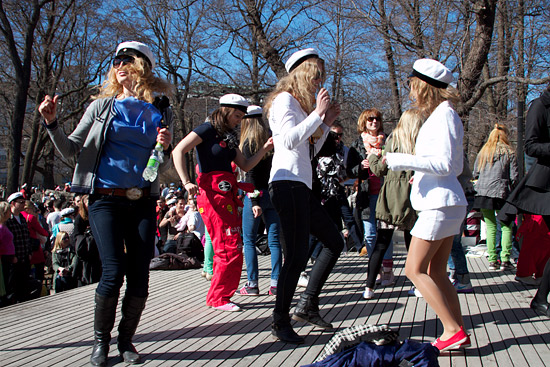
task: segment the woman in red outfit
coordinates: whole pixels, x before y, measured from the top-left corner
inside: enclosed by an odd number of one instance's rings
[[[238,147],[238,140],[235,130],[245,115],[249,102],[238,94],[230,94],[220,97],[220,106],[205,122],[187,135],[176,147],[173,152],[174,163],[185,188],[191,196],[197,194],[197,205],[213,244],[214,252],[214,272],[206,302],[208,306],[223,311],[240,311],[240,307],[231,302],[230,299],[237,289],[241,275],[243,259],[242,249],[241,226],[242,220],[238,210],[242,203],[237,197],[238,188],[242,188],[246,191],[252,191],[253,187],[242,187],[243,183],[238,185],[230,165],[234,161],[242,170],[247,171],[253,168],[273,146],[271,137],[257,153],[247,160]],[[199,170],[197,185],[190,181],[188,170],[184,155],[193,149],[196,147]]]

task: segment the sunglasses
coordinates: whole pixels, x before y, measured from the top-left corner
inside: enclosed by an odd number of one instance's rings
[[[112,63],[113,67],[117,69],[121,67],[122,66],[129,64],[133,64],[134,62],[134,57],[125,55],[123,56],[118,56],[113,59]]]
[[[340,138],[343,136],[343,133],[338,133],[331,131],[330,133],[334,136]]]
[[[371,122],[375,120],[380,121],[381,121],[381,118],[374,116],[376,117],[367,117],[367,121]]]
[[[62,237],[63,242],[64,241],[69,240],[69,237]]]

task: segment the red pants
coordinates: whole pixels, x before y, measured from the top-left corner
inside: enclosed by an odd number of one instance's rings
[[[549,231],[541,215],[534,215],[524,214],[522,223],[517,233],[518,239],[522,240],[521,247],[516,272],[516,276],[521,277],[525,277],[535,275],[536,279],[542,277],[545,265],[550,256],[550,240]]]
[[[197,202],[199,210],[212,241],[214,251],[213,266],[213,276],[205,304],[215,307],[220,306],[228,303],[238,287],[241,275],[243,261],[241,229],[242,221],[238,208],[243,203],[237,198],[238,186],[248,191],[249,187],[244,188],[242,184],[238,184],[233,174],[229,172],[217,171],[208,173],[200,173],[197,180],[200,190]]]

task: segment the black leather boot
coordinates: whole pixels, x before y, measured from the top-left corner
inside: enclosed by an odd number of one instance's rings
[[[530,308],[534,310],[538,315],[550,317],[549,314],[550,311],[549,306],[547,302],[539,302],[537,298],[537,296],[535,296],[532,301],[530,305]]]
[[[302,294],[293,314],[292,319],[297,321],[306,322],[316,327],[328,330],[333,328],[332,324],[327,322],[323,320],[319,313],[319,301],[318,297]]]
[[[107,366],[107,362],[109,349],[109,343],[111,339],[111,330],[113,329],[118,301],[118,296],[112,297],[105,297],[96,293],[95,296],[94,331],[94,344],[92,354],[90,360],[91,365],[96,366]]]
[[[286,343],[295,344],[304,344],[304,338],[298,335],[293,329],[290,323],[290,318],[288,315],[285,317],[275,313],[273,313],[272,334],[275,340],[279,340]]]
[[[118,327],[118,331],[119,333],[117,343],[120,354],[126,363],[135,364],[140,362],[140,357],[132,343],[132,339],[135,333],[139,323],[143,309],[145,308],[147,297],[138,297],[127,295],[125,295],[122,302],[121,311],[122,317]]]

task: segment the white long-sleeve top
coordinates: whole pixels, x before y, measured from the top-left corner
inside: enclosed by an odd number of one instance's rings
[[[436,108],[420,129],[415,146],[416,155],[397,153],[386,153],[388,167],[393,170],[415,170],[411,191],[411,203],[414,209],[419,211],[454,206],[466,206],[467,202],[462,188],[457,178],[463,170],[463,125],[458,115],[449,102],[445,101]]]
[[[330,128],[323,123],[322,119],[315,111],[308,115],[301,107],[298,101],[290,94],[282,91],[273,101],[270,110],[269,123],[273,138],[274,146],[274,153],[270,175],[269,182],[284,180],[296,181],[304,183],[311,189],[312,185],[312,173],[309,138],[319,126],[323,131],[323,136],[314,144],[315,154],[319,151],[323,144]]]

